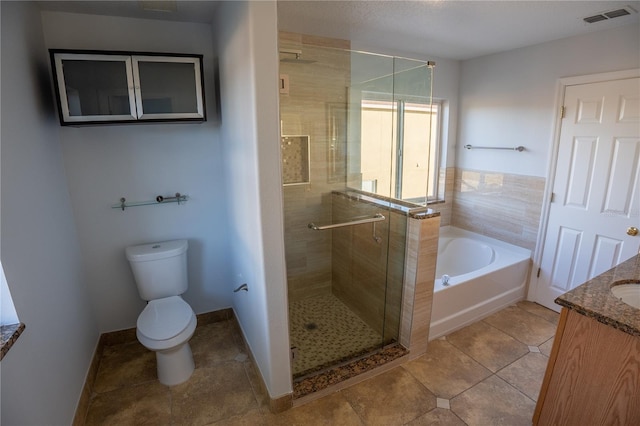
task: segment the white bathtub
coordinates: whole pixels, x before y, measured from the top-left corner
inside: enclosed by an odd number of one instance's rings
[[[531,251],[520,247],[451,226],[441,227],[439,241],[437,265],[429,339],[434,339],[466,326],[524,298],[526,285],[530,264]],[[445,274],[450,276],[448,287],[443,285],[442,278]]]

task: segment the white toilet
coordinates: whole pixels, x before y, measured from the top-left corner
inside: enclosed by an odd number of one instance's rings
[[[194,361],[188,341],[192,336],[196,327],[197,320],[192,308],[180,297],[188,288],[187,271],[187,258],[188,240],[176,240],[126,247],[126,256],[131,266],[140,296],[149,302],[137,319],[137,339],[147,348],[156,352],[158,378],[161,383],[170,386],[176,385],[185,381],[190,377],[194,369]]]

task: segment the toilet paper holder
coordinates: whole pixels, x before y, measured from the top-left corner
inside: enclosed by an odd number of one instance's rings
[[[232,291],[235,293],[236,293],[240,291],[248,291],[248,285],[245,283],[244,283],[237,288]]]

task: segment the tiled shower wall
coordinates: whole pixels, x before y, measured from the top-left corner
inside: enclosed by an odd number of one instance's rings
[[[309,135],[310,147],[309,151],[310,173],[309,184],[284,186],[284,206],[285,244],[288,284],[288,294],[290,302],[317,295],[331,293],[331,231],[314,231],[307,228],[308,223],[326,224],[332,221],[331,190],[344,188],[346,177],[331,176],[329,167],[330,145],[329,112],[333,109],[345,108],[347,100],[347,86],[350,79],[350,54],[339,49],[349,49],[349,42],[286,32],[279,32],[279,48],[301,50],[303,59],[316,61],[312,63],[300,63],[280,62],[280,74],[287,74],[289,82],[289,93],[280,95],[281,132],[283,136]],[[281,58],[293,59],[294,55],[282,53]]]
[[[433,299],[434,283],[438,245],[438,231],[440,227],[440,215],[430,213],[423,218],[409,217],[407,231],[407,249],[404,276],[403,303],[400,336],[400,343],[405,347],[410,349],[410,357],[413,358],[421,355],[426,351],[429,339],[430,323]]]
[[[388,219],[374,224],[368,224],[334,229],[332,245],[333,257],[333,293],[375,331],[384,335],[385,343],[398,339],[404,268],[407,225],[407,213],[386,210],[376,205],[352,199],[342,194],[333,194],[333,222],[338,223],[355,216],[372,216],[377,213],[383,213]],[[374,236],[382,239],[377,242]]]
[[[545,183],[545,179],[540,177],[509,174],[505,173],[455,168],[453,191],[453,200],[451,212],[451,225],[471,231],[528,249],[534,250],[538,233]],[[437,204],[433,209],[438,210]]]

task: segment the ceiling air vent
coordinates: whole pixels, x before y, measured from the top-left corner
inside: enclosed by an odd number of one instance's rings
[[[628,10],[624,9],[619,9],[603,14],[609,19],[627,15],[630,15],[630,12]]]
[[[633,13],[638,13],[634,9],[627,5],[626,7],[614,10],[604,12],[591,16],[583,18],[584,21],[588,23],[593,23],[606,20],[624,16],[629,15]]]
[[[597,14],[599,15],[596,15],[584,18],[583,20],[588,23],[593,23],[609,19],[607,17],[601,14]]]

